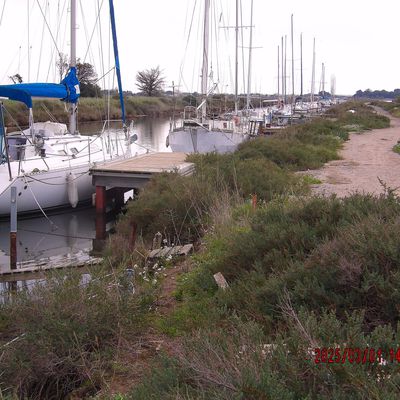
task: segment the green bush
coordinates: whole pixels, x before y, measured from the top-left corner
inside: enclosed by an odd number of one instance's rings
[[[318,317],[314,313],[304,312],[295,312],[287,302],[280,307],[289,328],[285,333],[272,337],[265,334],[261,326],[254,322],[244,322],[237,318],[229,318],[223,327],[197,331],[183,341],[183,346],[176,351],[174,356],[160,358],[146,378],[129,395],[130,399],[164,398],[169,399],[269,399],[351,399],[361,400],[366,398],[383,399],[397,399],[400,376],[396,363],[390,362],[389,349],[396,349],[399,332],[387,326],[377,328],[370,335],[362,332],[362,315],[355,313],[348,316],[344,322],[337,320],[334,314],[327,312]],[[338,349],[342,357],[345,347],[356,349],[381,349],[386,359],[386,365],[379,365],[377,361],[372,362],[359,360],[355,356],[352,362],[346,359],[331,363],[316,363],[317,358],[315,349]]]
[[[397,218],[400,208],[399,201],[391,196],[377,198],[370,196],[355,195],[342,200],[334,198],[315,198],[300,200],[276,200],[264,206],[248,217],[247,223],[232,219],[230,226],[223,234],[212,234],[206,240],[207,250],[197,259],[198,268],[208,270],[212,273],[221,272],[230,282],[231,290],[225,293],[218,292],[216,299],[220,307],[224,307],[260,321],[276,321],[268,329],[272,328],[280,319],[277,305],[285,290],[289,290],[297,308],[306,307],[310,310],[321,312],[324,308],[336,311],[338,318],[344,318],[345,311],[365,310],[365,330],[369,331],[380,323],[395,324],[399,317],[396,307],[399,279],[396,269],[400,261]],[[202,289],[197,285],[197,291],[185,292],[190,302],[191,292],[201,297]],[[204,290],[202,295],[209,297],[209,291]],[[389,288],[390,293],[385,293],[384,288]]]
[[[261,137],[241,145],[238,151],[238,155],[241,159],[246,160],[257,158],[265,158],[275,163],[281,167],[293,170],[298,170],[315,169],[321,166],[328,161],[338,158],[337,154],[337,150],[340,146],[339,142],[335,140],[335,148],[330,148],[323,145],[317,145],[305,143],[296,138],[275,137],[271,138]]]
[[[83,395],[95,394],[103,383],[106,372],[110,367],[112,361],[118,354],[121,341],[134,338],[145,325],[149,305],[152,300],[151,292],[136,288],[136,295],[130,290],[125,273],[111,272],[104,270],[98,274],[84,280],[79,272],[49,277],[45,285],[36,285],[31,290],[18,293],[11,303],[2,303],[0,310],[0,315],[6,315],[9,320],[7,331],[2,333],[2,345],[11,338],[19,338],[2,349],[3,353],[0,362],[1,375],[0,390],[5,393],[10,393],[20,398],[40,399],[55,398],[62,398],[77,390]]]

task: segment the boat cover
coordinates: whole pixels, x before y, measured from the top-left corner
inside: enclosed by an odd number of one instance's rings
[[[0,85],[0,97],[5,97],[14,100],[22,102],[29,108],[32,108],[32,97],[38,97],[57,98],[70,103],[76,103],[80,95],[79,82],[76,73],[76,67],[71,67],[66,77],[62,80],[60,84],[48,83],[26,83],[7,85]]]

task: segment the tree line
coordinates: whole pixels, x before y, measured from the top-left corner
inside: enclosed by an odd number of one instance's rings
[[[380,90],[375,90],[373,91],[369,89],[365,90],[366,91],[359,90],[355,93],[353,97],[356,98],[380,99],[396,99],[394,98],[400,97],[400,89],[396,89],[392,91]]]

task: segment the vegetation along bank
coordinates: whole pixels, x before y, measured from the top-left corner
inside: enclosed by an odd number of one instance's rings
[[[166,96],[156,97],[134,96],[130,96],[125,99],[125,105],[127,118],[131,119],[146,115],[152,117],[167,116],[172,115],[174,109],[181,110],[183,106],[180,101],[176,102],[174,98]],[[96,97],[82,97],[79,102],[78,122],[102,121],[109,115],[110,120],[117,119],[121,119],[121,112],[119,99],[113,98],[108,102],[107,98]],[[58,100],[51,99],[33,100],[34,119],[38,121],[55,120],[63,123],[67,123],[68,117],[68,113],[65,108],[65,103]],[[6,125],[11,127],[28,125],[28,112],[24,104],[17,102],[5,100],[4,103],[6,109],[5,120]]]
[[[0,306],[1,343],[2,347],[0,388],[3,396],[33,398],[161,399],[394,399],[398,397],[400,378],[396,356],[398,338],[400,263],[399,200],[389,188],[381,197],[357,194],[344,199],[309,196],[310,178],[294,172],[317,168],[338,157],[338,152],[350,132],[389,126],[389,119],[378,115],[362,103],[351,102],[332,108],[326,118],[289,128],[271,138],[259,138],[241,145],[236,153],[225,155],[194,155],[189,158],[197,165],[195,175],[187,177],[167,173],[154,178],[118,222],[115,235],[111,236],[102,267],[93,272],[91,280],[83,283],[78,272],[69,274],[67,279],[54,275],[47,285],[17,295]],[[160,232],[169,244],[195,243],[196,253],[185,260],[175,259],[148,260],[146,253],[156,232]],[[381,349],[387,362],[371,362],[343,357],[345,348]],[[328,363],[327,351],[317,360],[317,352],[325,348],[339,349],[340,360]],[[224,290],[218,287],[212,276],[221,272],[230,286]],[[132,223],[136,224],[140,236],[134,249],[129,241]],[[256,208],[248,199],[257,194]],[[396,351],[391,363],[390,349]]]

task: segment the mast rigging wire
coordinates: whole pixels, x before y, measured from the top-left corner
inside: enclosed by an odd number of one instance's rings
[[[6,4],[6,1],[8,0],[4,0],[4,1],[1,14],[0,21],[0,27],[1,25],[3,20],[4,12]]]
[[[180,77],[178,83],[179,87],[182,82],[188,89],[188,86],[185,81],[183,77],[183,70],[186,56],[190,38],[192,30],[195,12],[197,5],[197,0],[195,0],[195,3],[193,9],[187,37],[187,39],[183,57],[180,68]]]
[[[38,5],[45,22],[48,29],[51,37],[53,41],[54,45],[59,56],[61,59],[61,53],[59,49],[58,48],[57,43],[55,39],[47,22],[47,20],[45,14],[44,14],[41,6],[40,5],[39,0],[36,0],[36,1]]]
[[[99,54],[101,69],[102,77],[106,76],[105,75],[104,55],[103,50],[103,42],[102,35],[101,20],[99,24],[98,23],[98,27],[99,43],[101,44],[99,47]],[[99,16],[100,16],[100,12],[101,6],[100,8],[99,0],[97,0],[97,8]],[[105,88],[105,81],[103,78],[103,91]]]
[[[43,21],[42,30],[40,47],[38,65],[37,72],[37,76],[36,81],[39,81],[39,74],[41,62],[42,52],[44,39],[45,21]],[[45,4],[45,15],[46,15],[48,7],[48,2],[45,0],[44,0]]]
[[[89,59],[91,64],[94,64],[93,59],[94,61],[94,59],[91,47],[91,41],[92,41],[99,17],[102,5],[103,5],[103,0],[99,11],[97,14],[93,29],[89,39],[88,31],[87,26],[86,20],[81,0],[79,0],[80,7],[83,21],[86,39],[88,43],[87,46],[86,52],[82,62],[85,63],[86,59],[89,53]]]
[[[56,46],[52,48],[50,59],[51,60],[53,59],[54,51],[55,48],[57,52],[59,59],[62,59],[62,54],[59,50],[57,46],[57,42],[60,30],[60,26],[59,21],[56,21],[57,25],[57,31],[55,40],[53,36],[48,23],[47,22],[47,18],[45,21],[50,33],[52,39]],[[50,70],[52,66],[52,62],[50,62],[49,65],[47,73],[46,80],[47,81],[49,80]],[[63,16],[65,8],[66,0],[65,0],[62,12],[60,18]]]

